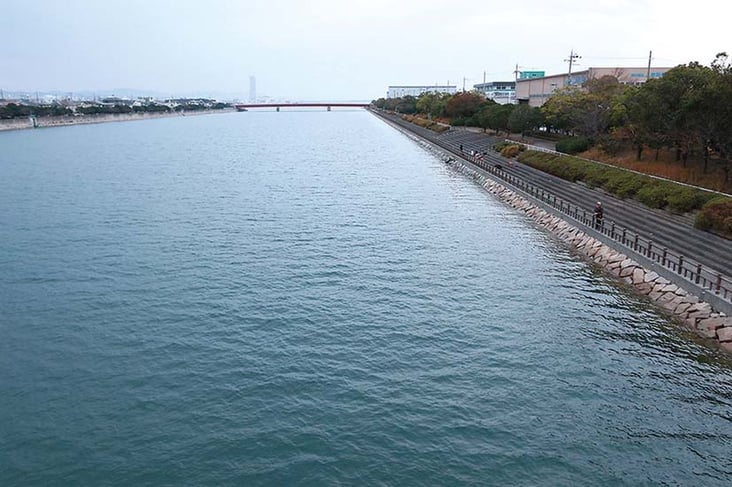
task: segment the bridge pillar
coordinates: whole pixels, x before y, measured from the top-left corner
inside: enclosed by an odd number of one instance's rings
[[[331,106],[327,106],[327,111],[330,112],[331,110]]]
[[[280,107],[278,105],[276,108],[276,112],[279,112],[280,111]]]

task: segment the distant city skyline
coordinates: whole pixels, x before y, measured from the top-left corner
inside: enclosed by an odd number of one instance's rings
[[[212,0],[205,3],[181,0],[68,0],[63,2],[47,0],[3,0],[0,28],[7,40],[0,54],[0,88],[7,92],[116,92],[122,87],[132,92],[247,100],[250,92],[249,76],[256,76],[260,97],[299,100],[368,100],[385,96],[388,85],[452,84],[469,88],[485,81],[513,79],[515,70],[542,70],[549,74],[565,73],[570,52],[578,53],[574,70],[589,66],[645,66],[649,50],[654,52],[654,65],[671,66],[696,61],[708,65],[719,51],[732,52],[732,40],[723,27],[716,28],[711,19],[732,19],[732,5],[711,0],[699,0],[692,5],[674,0],[599,0],[592,2],[517,0],[506,5],[493,5],[477,0],[456,0],[449,3],[433,0],[391,2],[387,0],[312,0],[306,3],[293,0]]]

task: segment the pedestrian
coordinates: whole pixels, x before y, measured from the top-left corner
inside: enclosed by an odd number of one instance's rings
[[[602,225],[604,216],[604,212],[603,207],[601,202],[597,202],[597,203],[594,209],[594,216],[593,214],[595,228],[602,228]]]
[[[463,152],[463,144],[460,144],[459,148],[461,153]]]

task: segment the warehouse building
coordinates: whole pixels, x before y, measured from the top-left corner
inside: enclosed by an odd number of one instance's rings
[[[570,74],[566,73],[535,78],[517,80],[516,87],[516,98],[519,103],[527,104],[533,107],[541,107],[554,92],[569,85],[581,85],[589,79],[595,79],[609,75],[617,78],[620,83],[635,85],[641,84],[649,79],[649,72],[648,67],[616,67],[612,68],[600,67],[592,67],[586,70],[578,71]],[[662,77],[671,67],[655,67],[650,69],[650,79]]]

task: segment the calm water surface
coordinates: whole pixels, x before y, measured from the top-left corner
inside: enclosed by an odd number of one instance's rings
[[[691,339],[666,318],[577,259],[566,248],[370,114],[358,111],[228,114],[0,133],[0,485],[732,485],[732,362],[717,351]]]

